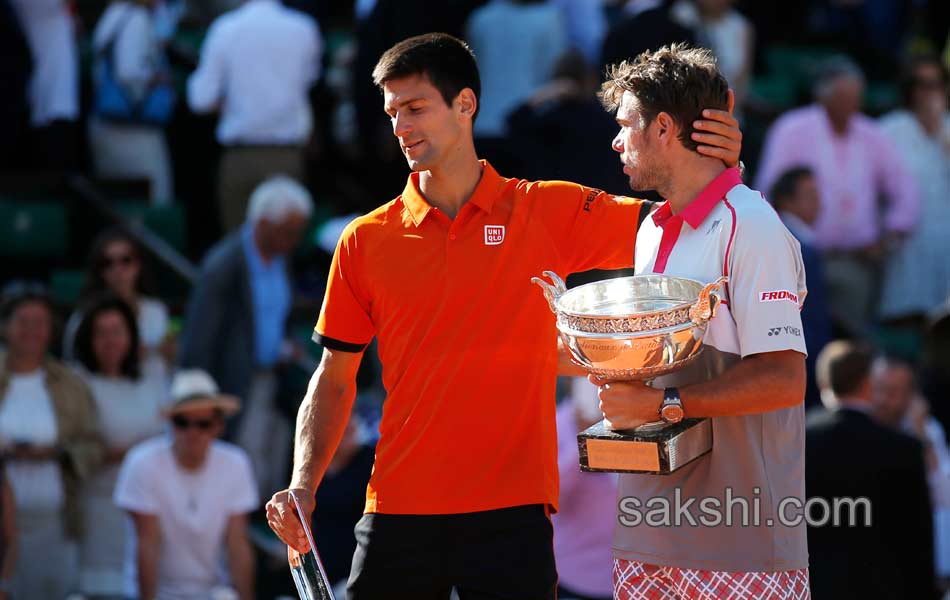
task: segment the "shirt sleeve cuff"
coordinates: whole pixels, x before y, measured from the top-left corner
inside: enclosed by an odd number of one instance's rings
[[[326,336],[314,331],[312,338],[314,342],[332,350],[336,350],[345,352],[358,353],[364,351],[368,345],[368,343],[361,344],[342,341]]]

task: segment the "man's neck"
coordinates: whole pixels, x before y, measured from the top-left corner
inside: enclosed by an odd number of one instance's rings
[[[831,114],[826,107],[823,106],[830,127],[834,135],[838,137],[843,137],[847,135],[852,117],[842,119],[838,118],[833,118]]]
[[[725,165],[718,159],[703,157],[691,151],[689,155],[673,164],[670,172],[676,174],[670,178],[667,190],[657,190],[669,203],[673,213],[677,214],[683,210],[714,180],[726,169]]]
[[[194,456],[187,456],[176,447],[173,446],[173,456],[174,454],[176,464],[182,469],[186,471],[198,471],[203,465],[205,461],[205,456],[196,457]]]
[[[44,357],[21,355],[11,352],[7,358],[7,367],[11,373],[18,374],[29,374],[39,369],[43,364]]]
[[[482,173],[482,165],[478,160],[473,146],[470,151],[460,152],[458,156],[435,168],[421,172],[419,182],[421,193],[430,204],[442,211],[451,219],[455,218],[461,209],[471,197],[480,180]]]
[[[274,256],[267,251],[265,242],[264,241],[264,235],[263,228],[257,224],[252,225],[252,239],[255,249],[265,265],[270,263]]]

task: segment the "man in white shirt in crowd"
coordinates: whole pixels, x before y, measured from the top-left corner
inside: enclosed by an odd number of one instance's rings
[[[11,5],[16,13],[32,53],[33,69],[28,90],[31,129],[29,154],[30,166],[48,169],[67,169],[77,166],[78,156],[76,124],[79,116],[79,65],[78,52],[70,3],[65,0],[12,0]]]
[[[189,108],[198,113],[220,112],[216,135],[223,149],[218,176],[218,193],[223,229],[227,233],[240,226],[243,221],[249,195],[258,184],[271,175],[282,173],[299,180],[303,179],[303,148],[311,135],[312,121],[309,92],[319,77],[323,45],[317,22],[302,13],[285,7],[277,0],[248,0],[244,5],[221,16],[212,23],[204,42],[198,67],[188,81],[187,94]]]
[[[128,512],[132,520],[130,555],[126,557],[126,595],[144,600],[205,600],[218,588],[230,587],[240,600],[253,600],[254,557],[247,533],[249,513],[258,508],[259,502],[249,460],[240,448],[216,439],[223,429],[225,417],[234,414],[239,408],[238,398],[220,394],[214,381],[206,372],[196,369],[179,371],[172,383],[172,402],[166,412],[173,430],[172,437],[161,436],[139,444],[128,453],[121,467],[114,495],[115,504]],[[225,557],[229,576],[222,575],[220,567]]]

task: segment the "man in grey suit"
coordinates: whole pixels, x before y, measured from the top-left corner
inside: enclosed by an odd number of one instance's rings
[[[262,494],[266,497],[279,488],[284,478],[291,432],[290,425],[275,409],[277,379],[273,370],[281,357],[286,322],[292,303],[292,291],[285,258],[298,246],[313,210],[311,195],[299,183],[285,176],[276,176],[260,184],[251,195],[245,224],[211,248],[202,263],[199,281],[193,290],[187,310],[181,345],[180,362],[183,367],[204,369],[218,382],[223,393],[232,394],[242,399],[243,409],[229,435],[249,453]]]

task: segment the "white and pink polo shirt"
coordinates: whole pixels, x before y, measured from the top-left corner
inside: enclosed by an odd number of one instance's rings
[[[713,418],[713,451],[669,475],[621,475],[619,488],[621,498],[634,497],[645,507],[650,499],[661,498],[673,507],[678,493],[681,506],[695,497],[688,509],[698,527],[683,518],[679,526],[617,525],[613,554],[618,558],[663,566],[722,571],[781,571],[807,568],[806,525],[784,526],[776,514],[783,499],[794,498],[804,504],[804,409],[801,405],[761,414]],[[799,245],[761,194],[743,185],[737,169],[728,169],[718,176],[680,213],[673,215],[668,204],[660,204],[641,225],[636,243],[635,268],[637,274],[663,273],[709,283],[726,274],[729,278],[722,304],[706,330],[703,353],[689,368],[655,380],[653,387],[682,386],[715,378],[747,355],[791,349],[806,354],[799,311],[806,295],[805,276]],[[732,527],[725,524],[727,498],[746,498],[750,517],[743,523],[740,505],[734,504]],[[715,525],[713,501],[700,505],[705,498],[719,499],[722,524]],[[688,394],[684,394],[684,405],[689,415]],[[758,519],[751,513],[758,505]]]

